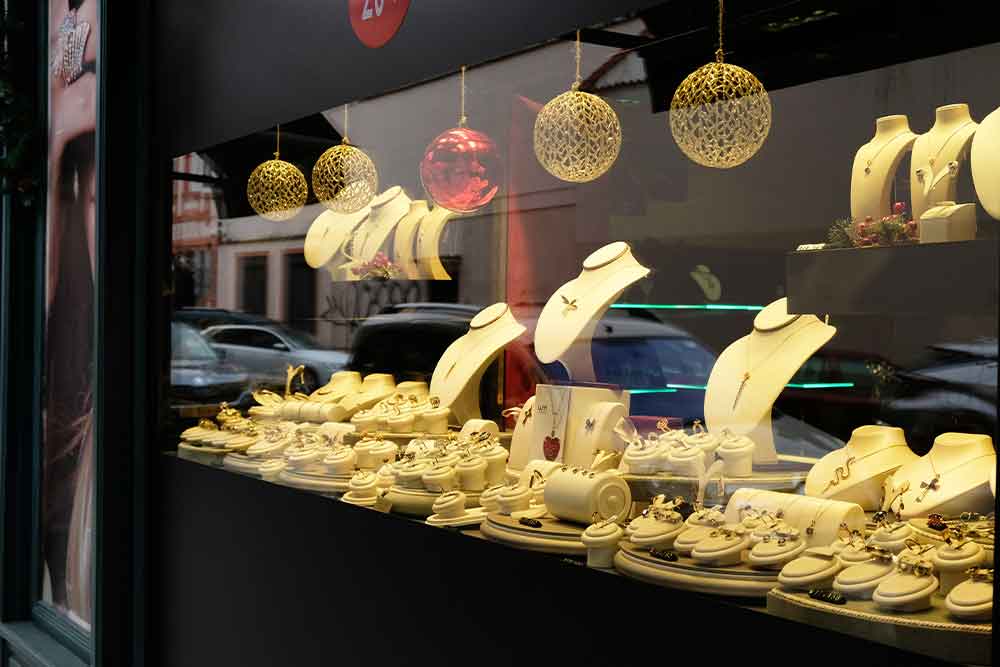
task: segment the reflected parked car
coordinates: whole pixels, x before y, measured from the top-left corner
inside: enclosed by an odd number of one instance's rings
[[[348,358],[346,353],[325,348],[309,334],[272,322],[268,323],[210,326],[202,332],[216,350],[225,354],[227,359],[248,369],[255,383],[266,386],[283,387],[285,383],[287,366],[304,365],[303,391],[310,392],[327,381],[331,374],[345,368]]]
[[[229,360],[225,360],[208,342],[198,330],[187,324],[174,321],[171,325],[171,404],[209,404],[225,402],[237,402],[250,383],[250,376],[245,369]]]

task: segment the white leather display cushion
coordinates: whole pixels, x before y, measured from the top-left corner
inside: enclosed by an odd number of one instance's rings
[[[909,573],[899,572],[881,581],[871,597],[877,607],[884,610],[895,611],[917,611],[929,607],[931,603],[931,596],[939,588],[939,582],[937,578],[931,575],[925,576],[919,576]]]
[[[991,582],[967,580],[954,587],[946,598],[946,607],[952,615],[961,620],[970,621],[988,620],[992,617],[993,597],[993,586]]]
[[[840,572],[836,577],[833,583],[833,588],[848,597],[856,599],[871,599],[873,593],[881,582],[894,574],[896,566],[890,561],[884,561],[872,560],[867,562],[850,566]]]

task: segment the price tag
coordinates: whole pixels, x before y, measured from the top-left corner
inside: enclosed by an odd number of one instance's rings
[[[409,7],[410,0],[349,0],[348,6],[351,25],[359,40],[369,48],[379,48],[389,42],[398,31],[402,24]]]

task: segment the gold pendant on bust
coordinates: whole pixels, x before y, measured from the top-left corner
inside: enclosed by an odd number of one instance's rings
[[[867,175],[871,173],[871,168],[872,160],[868,160],[864,172]]]
[[[750,378],[750,372],[745,372],[744,374],[733,403],[733,411],[735,411],[736,407],[747,382]]]
[[[933,155],[932,157],[929,158],[929,165],[933,167],[935,163],[936,159]]]

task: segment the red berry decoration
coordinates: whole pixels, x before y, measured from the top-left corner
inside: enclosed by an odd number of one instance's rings
[[[559,453],[561,446],[560,439],[552,436],[545,436],[543,443],[543,452],[546,460],[551,461],[555,460]]]
[[[438,205],[458,213],[471,213],[487,205],[497,193],[502,175],[502,168],[498,149],[492,138],[482,132],[465,127],[455,127],[437,136],[427,147],[420,165],[420,175],[423,186],[430,198]]]
[[[893,209],[894,213],[898,215],[903,213],[905,210],[905,206],[904,202],[895,202]]]

